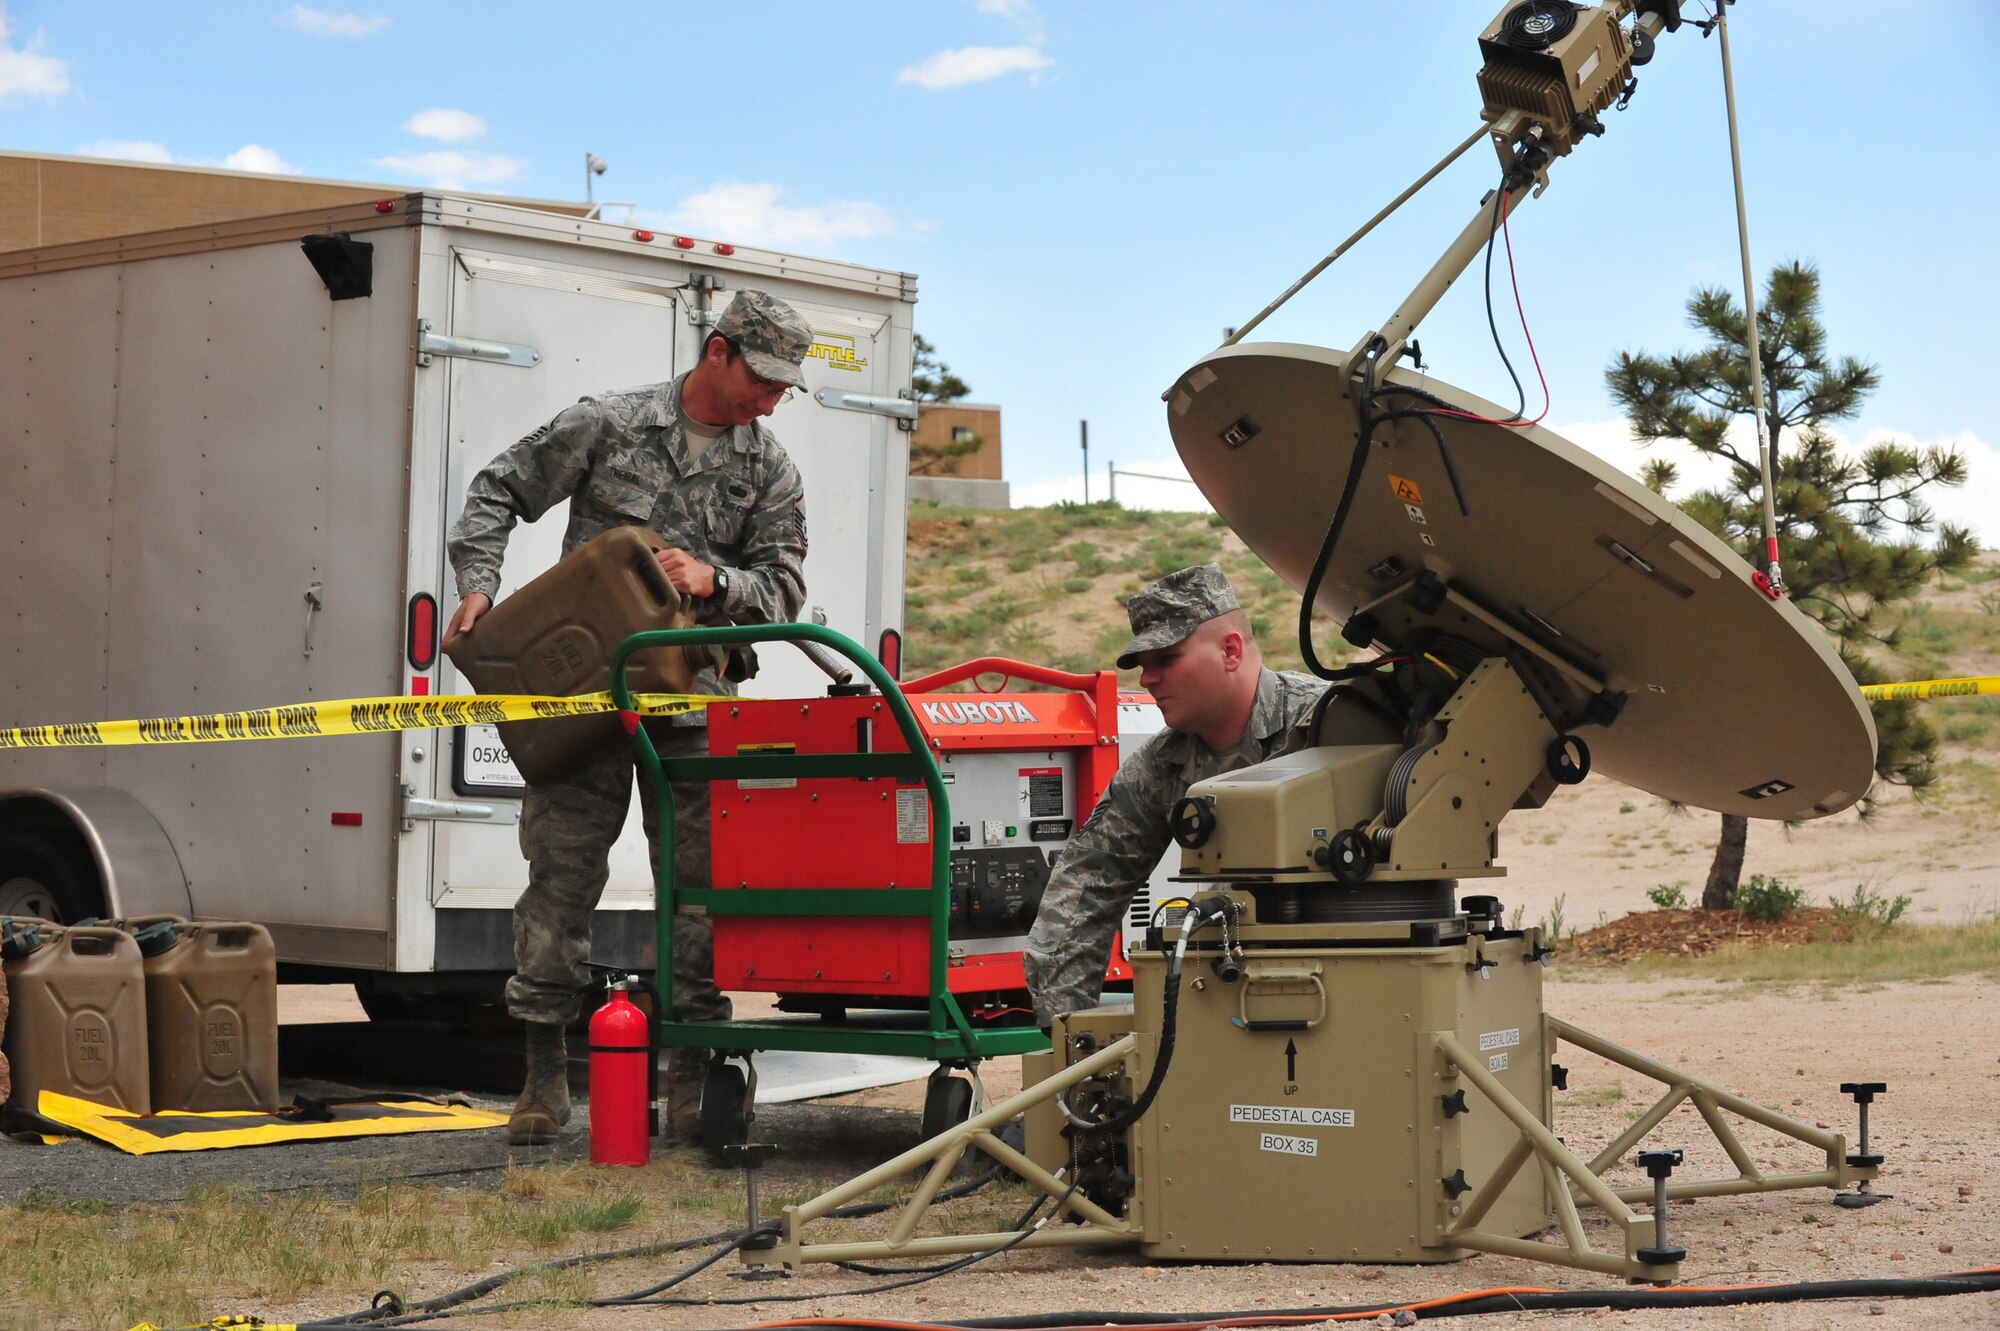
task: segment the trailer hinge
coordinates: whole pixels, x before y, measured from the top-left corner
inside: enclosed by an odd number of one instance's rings
[[[909,398],[909,390],[901,390],[896,398],[848,392],[831,388],[821,388],[813,395],[816,401],[829,408],[877,414],[894,419],[901,431],[913,431],[918,420],[919,404]]]
[[[491,804],[449,800],[435,800],[417,796],[415,785],[405,784],[402,788],[401,816],[404,831],[413,831],[415,822],[421,820],[498,822],[518,822],[518,812],[511,806],[504,808]]]
[[[430,320],[418,320],[419,339],[416,363],[420,366],[430,366],[432,356],[463,358],[522,367],[534,367],[541,359],[540,351],[530,346],[440,335],[433,332]]]

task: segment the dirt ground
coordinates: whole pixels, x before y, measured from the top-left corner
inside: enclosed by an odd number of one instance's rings
[[[1890,1089],[1872,1108],[1873,1147],[1889,1157],[1879,1187],[1894,1199],[1860,1211],[1836,1207],[1825,1190],[1713,1199],[1675,1206],[1673,1240],[1688,1248],[1684,1283],[1725,1284],[1916,1276],[2000,1265],[2000,1177],[1994,1127],[2000,1120],[2000,976],[1874,986],[1773,988],[1699,980],[1630,980],[1618,969],[1559,962],[1547,980],[1550,1013],[1816,1126],[1854,1133],[1855,1106],[1836,1089],[1843,1080],[1884,1080]],[[501,1323],[567,1328],[742,1326],[797,1316],[862,1316],[929,1320],[1079,1310],[1218,1313],[1413,1300],[1496,1286],[1611,1289],[1611,1279],[1492,1255],[1436,1267],[1149,1265],[1130,1252],[1013,1252],[912,1289],[850,1296],[882,1279],[823,1267],[774,1284],[743,1284],[732,1257],[687,1283],[690,1297],[756,1302],[498,1318]],[[1679,881],[1693,898],[1706,871],[1716,818],[1675,813],[1651,797],[1595,779],[1507,822],[1502,837],[1509,876],[1463,887],[1494,892],[1532,924],[1559,910],[1569,931],[1652,908],[1645,891]],[[1814,906],[1863,884],[1886,896],[1909,894],[1913,923],[1956,923],[1991,917],[2000,906],[2000,840],[1983,790],[1963,782],[1926,804],[1893,801],[1867,822],[1850,813],[1792,830],[1752,823],[1748,868],[1803,887]],[[765,1173],[764,1192],[798,1196],[858,1174],[907,1145],[923,1090],[917,1083],[768,1112],[763,1125],[782,1155]],[[2000,1328],[2000,1294],[1906,1302],[1880,1299],[1705,1310],[1491,1315],[1482,1324],[1519,1325],[1588,1316],[1619,1326],[1805,1328],[1863,1326],[1884,1315],[1927,1327]],[[1557,1094],[1558,1131],[1587,1157],[1658,1097],[1641,1078],[1570,1049],[1571,1091]],[[1704,1177],[1732,1171],[1693,1110],[1683,1105],[1646,1144],[1685,1149]],[[1761,1168],[1813,1169],[1811,1151],[1744,1126],[1745,1141]],[[665,1278],[683,1264],[679,1258],[623,1265],[599,1287],[622,1291]],[[299,992],[289,1017],[352,1018],[344,994]],[[703,1232],[690,1220],[650,1228],[643,1218],[602,1247]],[[698,1156],[682,1149],[636,1174],[637,1186],[663,1188]],[[416,1273],[406,1292],[425,1297],[466,1283],[467,1273]],[[1018,1070],[1006,1059],[985,1070],[989,1103],[1018,1088]],[[358,1307],[351,1297],[265,1311],[266,1317],[310,1317]],[[1585,1216],[1593,1244],[1611,1248],[1610,1228]],[[852,1223],[852,1238],[880,1237],[882,1221]],[[741,1213],[713,1216],[716,1230],[740,1222]]]
[[[1690,1252],[1681,1270],[1685,1284],[1731,1284],[1918,1276],[2000,1265],[2000,1182],[1995,1181],[1994,1105],[2000,1092],[2000,977],[1863,987],[1786,989],[1672,979],[1632,980],[1615,968],[1558,965],[1548,976],[1546,1003],[1551,1014],[1814,1125],[1854,1133],[1855,1107],[1836,1090],[1842,1080],[1882,1080],[1890,1087],[1872,1109],[1872,1146],[1889,1157],[1878,1187],[1893,1199],[1861,1211],[1838,1208],[1824,1189],[1677,1204],[1671,1236]],[[744,1284],[732,1257],[675,1292],[719,1302],[702,1306],[500,1316],[500,1324],[577,1328],[744,1326],[792,1317],[833,1316],[930,1320],[1083,1310],[1228,1313],[1422,1299],[1488,1287],[1615,1288],[1612,1279],[1491,1255],[1443,1266],[1149,1265],[1130,1252],[1014,1252],[917,1287],[876,1295],[854,1294],[882,1278],[817,1266],[783,1282]],[[782,1152],[764,1174],[764,1193],[796,1196],[854,1175],[907,1144],[922,1086],[905,1084],[808,1106],[773,1107],[761,1126]],[[1883,1314],[1927,1327],[2000,1327],[2000,1293],[1905,1302],[1888,1298],[1711,1310],[1493,1314],[1481,1323],[1508,1326],[1592,1316],[1614,1326],[1803,1328],[1864,1326]],[[1658,1097],[1648,1081],[1575,1049],[1564,1049],[1571,1089],[1557,1094],[1557,1130],[1587,1157]],[[1698,1178],[1733,1172],[1691,1107],[1673,1112],[1647,1144],[1683,1148]],[[1773,1172],[1817,1167],[1811,1150],[1738,1122],[1758,1166]],[[703,1232],[708,1216],[655,1225],[643,1217],[597,1246],[612,1247]],[[667,1277],[687,1262],[679,1257],[625,1264],[605,1274],[602,1290],[627,1290]],[[681,1147],[632,1176],[640,1191],[670,1188],[700,1157]],[[269,1319],[301,1319],[356,1308],[356,1292],[262,1313]],[[454,1288],[480,1273],[414,1272],[405,1292],[420,1298]],[[1012,1093],[1019,1071],[1005,1059],[985,1072],[989,1101]],[[853,1238],[880,1237],[885,1220],[850,1222],[842,1232]],[[1610,1227],[1585,1216],[1593,1246],[1615,1247]],[[740,1222],[741,1212],[712,1216],[716,1230]],[[1325,1205],[1365,1204],[1365,1200],[1327,1198]]]

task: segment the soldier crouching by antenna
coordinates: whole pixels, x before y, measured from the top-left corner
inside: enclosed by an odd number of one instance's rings
[[[1171,573],[1137,592],[1126,605],[1134,637],[1117,659],[1119,669],[1140,668],[1140,686],[1151,694],[1168,726],[1126,757],[1085,824],[1057,857],[1024,953],[1026,980],[1039,1023],[1046,1029],[1055,1018],[1096,1006],[1119,920],[1169,844],[1170,812],[1195,783],[1299,748],[1326,683],[1307,674],[1266,670],[1249,622],[1218,564],[1210,563]]]
[[[810,325],[788,305],[760,291],[740,291],[708,334],[695,369],[670,382],[583,399],[507,450],[471,480],[462,515],[449,534],[448,549],[462,599],[449,633],[469,633],[492,604],[508,534],[518,520],[534,521],[565,497],[572,501],[563,554],[616,526],[649,527],[673,545],[657,556],[672,586],[694,603],[699,624],[789,623],[803,605],[807,536],[800,474],[770,431],[757,422],[805,382],[800,366],[814,343]],[[591,915],[608,880],[608,854],[625,821],[635,764],[631,750],[620,748],[560,781],[527,789],[518,830],[530,881],[513,912],[517,972],[505,986],[508,1011],[526,1024],[527,1082],[507,1124],[512,1144],[552,1143],[569,1114],[564,1027],[577,1016],[590,946]],[[683,915],[675,921],[672,966],[675,1015],[684,1020],[728,1020],[732,1007],[714,983],[710,926],[705,916]],[[706,781],[674,782],[676,882],[685,890],[710,887],[709,796]],[[668,1123],[685,1137],[697,1131],[706,1051],[674,1050],[668,1072]],[[700,711],[646,723],[663,759],[707,754],[706,716]],[[645,829],[656,861],[657,814],[651,782],[640,781]],[[735,685],[712,667],[697,676],[697,693],[735,693]]]

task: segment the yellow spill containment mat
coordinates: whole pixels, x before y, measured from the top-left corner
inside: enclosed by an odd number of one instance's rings
[[[479,1129],[504,1126],[507,1115],[462,1106],[421,1100],[387,1100],[330,1104],[320,1113],[200,1112],[167,1111],[143,1116],[46,1090],[39,1094],[38,1110],[41,1117],[134,1154],[203,1150],[364,1136]]]

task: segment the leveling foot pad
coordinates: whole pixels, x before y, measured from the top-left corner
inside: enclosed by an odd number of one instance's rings
[[[294,1104],[275,1113],[164,1111],[143,1116],[45,1090],[39,1094],[39,1117],[66,1130],[96,1138],[131,1154],[205,1150],[354,1137],[504,1127],[508,1116],[459,1105],[418,1099]]]

